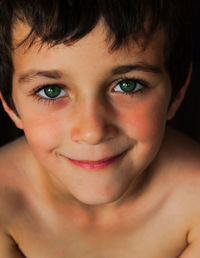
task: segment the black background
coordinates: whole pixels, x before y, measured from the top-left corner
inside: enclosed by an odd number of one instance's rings
[[[193,67],[193,72],[191,82],[183,102],[175,117],[170,124],[174,127],[185,133],[200,143],[200,34],[199,36],[200,30],[199,26],[200,24],[200,0],[194,0],[193,21],[194,25],[193,26],[194,44]],[[23,134],[23,132],[17,129],[14,124],[7,115],[4,111],[0,103],[0,146],[14,139]]]

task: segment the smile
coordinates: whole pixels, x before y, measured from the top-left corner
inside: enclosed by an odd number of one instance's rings
[[[85,169],[91,169],[89,170],[98,169],[102,169],[112,164],[124,156],[127,152],[127,150],[113,157],[107,158],[100,160],[96,161],[86,160],[77,160],[71,159],[67,157],[68,160],[75,165]]]

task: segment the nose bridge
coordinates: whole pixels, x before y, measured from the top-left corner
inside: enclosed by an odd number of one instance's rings
[[[109,112],[108,104],[107,104],[99,97],[95,98],[87,98],[83,99],[76,104],[75,113],[74,115],[76,118],[70,133],[71,139],[76,142],[80,143],[84,143],[92,145],[95,145],[110,139],[115,136],[117,132],[117,128],[112,122],[112,117],[111,112]]]

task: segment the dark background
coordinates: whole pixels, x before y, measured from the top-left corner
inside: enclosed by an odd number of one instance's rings
[[[183,102],[174,119],[170,123],[173,127],[185,133],[200,143],[200,34],[199,36],[200,31],[199,27],[200,23],[200,17],[198,17],[200,13],[200,0],[193,0],[194,4],[193,17],[194,17],[193,21],[194,25],[193,27],[194,43],[193,66],[193,72],[191,82]],[[0,103],[0,146],[14,139],[23,134],[23,132],[17,129],[14,124],[7,115],[4,111]]]

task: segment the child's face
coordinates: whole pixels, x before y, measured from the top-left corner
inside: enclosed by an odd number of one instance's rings
[[[37,159],[41,163],[51,185],[63,194],[71,194],[81,201],[90,204],[108,203],[121,197],[135,177],[145,170],[155,157],[161,145],[168,113],[168,107],[170,99],[170,79],[164,66],[163,47],[163,38],[162,33],[157,33],[145,51],[133,42],[126,48],[110,52],[105,41],[106,31],[100,23],[90,34],[71,46],[60,45],[50,48],[45,45],[39,50],[39,45],[35,44],[29,49],[24,52],[25,48],[21,46],[13,54],[14,71],[13,82],[13,97],[19,115],[18,126],[24,129],[26,137]],[[15,28],[14,38],[21,41],[27,33],[27,27],[20,25]],[[52,85],[52,87],[38,90],[38,86]],[[109,158],[107,162],[90,162]],[[120,157],[110,160],[113,156],[124,153]],[[55,99],[47,99],[52,95]],[[129,92],[124,94],[125,89]],[[69,158],[75,160],[73,163]]]

